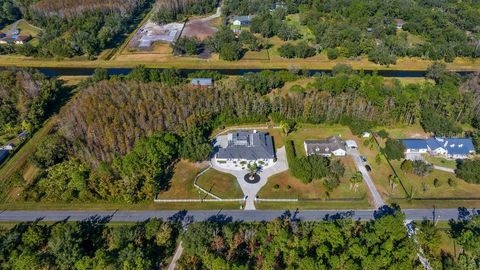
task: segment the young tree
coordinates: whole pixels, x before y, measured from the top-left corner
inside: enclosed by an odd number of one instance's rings
[[[357,171],[350,179],[350,188],[357,192],[358,188],[358,187],[363,180],[363,176],[362,173]]]
[[[399,160],[403,158],[404,156],[405,147],[404,147],[403,143],[399,140],[388,138],[385,144],[385,148],[382,149],[383,153],[390,159],[393,160]]]

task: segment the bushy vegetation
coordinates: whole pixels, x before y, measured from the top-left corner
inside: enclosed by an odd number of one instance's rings
[[[278,50],[281,57],[288,58],[306,58],[314,56],[316,53],[316,49],[310,46],[306,43],[305,42],[301,42],[295,45],[290,43],[289,43],[282,45]]]
[[[474,160],[465,160],[459,163],[457,167],[456,173],[458,177],[464,180],[469,183],[471,183],[480,184],[480,160],[476,159]]]
[[[319,156],[298,156],[293,141],[289,141],[288,140],[285,146],[290,170],[293,176],[305,183],[309,183],[314,180],[321,180],[323,179],[327,189],[331,190],[335,188],[339,185],[340,177],[343,177],[345,170],[344,166],[337,160],[333,161],[328,158]]]
[[[123,225],[111,227],[107,225],[108,219],[101,219],[93,217],[87,221],[77,222],[58,222],[50,225],[35,223],[20,223],[7,230],[2,228],[0,232],[0,244],[2,248],[0,254],[0,264],[2,269],[157,269],[167,264],[166,259],[174,253],[175,243],[179,232],[177,223],[163,221],[155,219],[130,225]]]
[[[219,0],[157,0],[157,12],[154,14],[153,19],[156,22],[160,24],[165,24],[177,21],[181,21],[185,20],[187,16],[194,15],[202,15],[214,12],[219,3]]]
[[[61,95],[62,87],[59,81],[49,79],[37,72],[25,70],[6,70],[0,72],[0,136],[7,133],[18,133],[22,131],[32,131],[38,128],[43,122],[54,110]]]
[[[186,269],[238,269],[242,268],[255,269],[384,269],[392,268],[411,269],[417,264],[413,241],[407,236],[403,223],[404,215],[398,211],[391,215],[386,215],[378,219],[364,223],[347,219],[343,219],[315,222],[299,222],[288,217],[261,223],[229,223],[222,225],[210,222],[195,223],[190,226],[183,236],[184,254],[180,264]]]
[[[21,12],[14,0],[0,0],[0,29],[2,29],[7,25],[21,18]]]
[[[382,149],[382,151],[389,159],[394,160],[399,160],[403,158],[404,156],[405,148],[403,144],[400,140],[388,138],[385,144],[385,148]]]

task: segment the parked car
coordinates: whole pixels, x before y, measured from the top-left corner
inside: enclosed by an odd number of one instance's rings
[[[368,172],[371,172],[372,170],[370,166],[368,165],[365,166],[365,167]]]
[[[361,157],[360,155],[360,159],[363,161],[361,162],[367,162],[367,158],[366,157],[362,155]]]

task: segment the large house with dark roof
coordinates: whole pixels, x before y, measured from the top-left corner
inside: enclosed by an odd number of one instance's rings
[[[403,144],[405,147],[405,154],[416,153],[422,154],[427,153],[434,156],[442,156],[453,159],[465,159],[476,153],[475,152],[475,148],[471,138],[443,138],[433,137],[435,138],[421,139],[406,139],[402,140]]]
[[[268,133],[252,131],[238,131],[233,133],[228,133],[228,145],[224,148],[220,148],[216,155],[216,159],[218,163],[236,164],[242,162],[246,163],[259,162],[266,166],[272,165],[275,161],[275,151],[272,137]]]
[[[304,142],[305,151],[308,156],[315,155],[327,157],[331,157],[332,155],[337,156],[346,156],[346,151],[345,142],[336,136],[327,138],[326,140],[308,140]]]

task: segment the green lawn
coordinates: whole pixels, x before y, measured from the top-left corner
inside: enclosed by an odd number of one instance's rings
[[[345,202],[339,201],[312,201],[290,202],[256,202],[255,205],[258,210],[280,210],[278,209],[287,210],[297,210],[295,209],[304,210],[316,210],[320,209],[325,210],[339,210],[346,209],[344,210],[353,209],[370,209],[371,207],[365,199],[360,201],[349,201]]]
[[[194,187],[194,180],[197,174],[207,167],[207,163],[197,164],[182,160],[175,165],[173,177],[170,181],[169,186],[164,190],[160,192],[157,196],[158,199],[193,199],[210,198],[209,196],[200,191]]]
[[[331,202],[327,200],[344,200],[361,204],[362,206],[368,205],[368,199],[367,190],[365,184],[363,183],[355,190],[350,184],[349,180],[356,170],[353,160],[350,157],[340,158],[346,169],[345,175],[341,180],[340,185],[335,189],[327,194],[326,190],[321,180],[315,180],[307,184],[302,182],[291,175],[290,170],[273,176],[269,178],[267,184],[262,188],[258,194],[259,198],[272,199],[288,199],[311,200],[323,200],[322,204],[318,204],[313,202],[307,202],[306,205],[311,204],[311,208],[314,205],[318,205],[319,209],[323,209],[324,203],[330,204],[328,203],[335,204]],[[347,204],[347,202],[341,202],[341,204]]]
[[[201,187],[215,195],[219,196],[220,198],[231,199],[239,199],[245,197],[235,177],[232,175],[214,170],[215,169],[211,169],[198,178],[197,183]]]
[[[445,167],[453,169],[456,169],[457,165],[457,163],[455,160],[451,160],[439,157],[434,157],[427,154],[423,156],[428,162],[434,165]]]
[[[206,210],[229,209],[235,210],[240,209],[241,203],[239,202],[220,202],[222,201],[214,202],[191,202],[193,203],[185,202],[164,203],[144,202],[135,204],[121,203],[116,203],[101,201],[95,202],[60,202],[56,203],[38,202],[19,202],[3,204],[0,204],[0,208],[3,210],[79,210],[102,211],[129,210],[133,211],[154,210]]]

